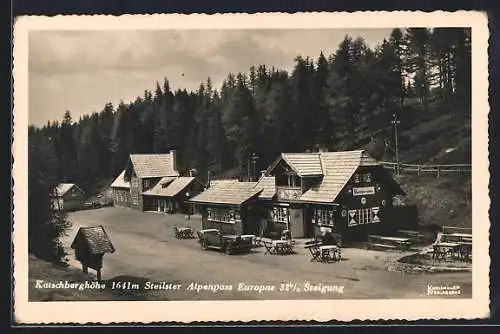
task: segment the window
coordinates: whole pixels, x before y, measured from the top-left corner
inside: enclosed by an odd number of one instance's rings
[[[235,223],[236,221],[236,215],[239,220],[239,214],[237,215],[231,210],[225,209],[220,209],[208,208],[207,211],[207,217],[209,221],[213,221],[225,223]]]
[[[356,183],[370,183],[372,182],[372,178],[371,173],[367,172],[368,173],[356,173],[354,176],[353,182]]]
[[[314,212],[314,219],[316,224],[323,226],[328,226],[333,227],[334,225],[334,213],[332,209],[316,209]]]
[[[270,217],[273,222],[284,223],[286,224],[288,221],[288,209],[285,207],[273,207],[270,211]]]

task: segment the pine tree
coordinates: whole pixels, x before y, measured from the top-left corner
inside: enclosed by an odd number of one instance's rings
[[[61,262],[66,254],[60,238],[71,227],[71,223],[67,218],[66,214],[55,209],[54,204],[57,198],[56,194],[57,176],[54,172],[57,164],[57,158],[55,157],[53,144],[54,138],[50,137],[46,137],[43,131],[38,132],[32,128],[29,130],[28,179],[28,252],[46,261]]]

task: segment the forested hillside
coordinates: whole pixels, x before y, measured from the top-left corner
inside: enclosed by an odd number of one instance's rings
[[[216,89],[209,78],[195,91],[172,90],[168,78],[160,79],[155,89],[142,92],[134,101],[117,105],[106,103],[103,110],[73,120],[70,111],[66,111],[62,122],[50,122],[41,128],[30,127],[30,169],[34,177],[42,177],[52,182],[73,181],[87,188],[116,176],[124,166],[129,153],[162,153],[176,148],[181,169],[196,168],[203,178],[209,170],[213,176],[233,169],[238,176],[246,177],[250,157],[255,153],[258,157],[255,170],[265,169],[281,152],[300,152],[325,147],[331,150],[355,149],[366,146],[378,158],[394,160],[394,130],[391,123],[394,114],[401,122],[400,148],[402,161],[470,163],[471,42],[469,29],[451,28],[424,29],[413,28],[404,30],[396,29],[376,48],[370,49],[362,38],[347,37],[338,45],[332,45],[333,54],[319,54],[317,59],[297,57],[292,72],[256,64],[245,73],[229,73],[221,86]],[[442,150],[451,144],[462,146],[452,158],[442,156]],[[44,164],[43,175],[35,172],[38,164]]]

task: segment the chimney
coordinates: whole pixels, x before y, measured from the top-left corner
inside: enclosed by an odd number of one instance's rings
[[[261,173],[261,177],[265,176],[266,170],[261,170],[260,173]]]
[[[176,154],[176,150],[170,150],[170,160],[171,168],[175,171],[177,171],[177,165]]]
[[[328,148],[325,146],[320,146],[318,152],[322,153],[323,152],[328,152]]]

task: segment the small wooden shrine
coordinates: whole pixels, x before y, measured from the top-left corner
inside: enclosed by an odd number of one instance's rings
[[[88,267],[97,271],[97,280],[101,281],[101,271],[103,263],[103,257],[105,253],[114,253],[115,249],[102,225],[97,226],[87,227],[81,227],[71,245],[71,248],[75,250],[75,257],[82,265],[82,269],[84,273],[88,273]]]

